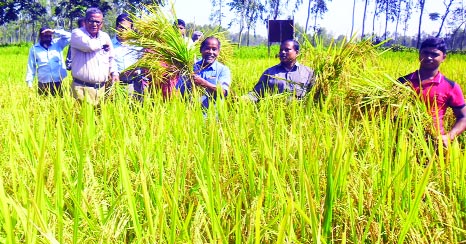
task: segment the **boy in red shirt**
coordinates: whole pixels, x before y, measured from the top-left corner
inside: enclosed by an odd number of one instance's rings
[[[421,45],[419,54],[420,66],[419,70],[398,79],[402,83],[408,82],[419,95],[423,102],[425,102],[431,114],[436,131],[442,135],[443,144],[447,146],[449,142],[466,129],[466,111],[465,100],[460,86],[456,83],[446,78],[439,70],[440,64],[446,59],[446,45],[443,39],[431,37],[425,40]],[[450,131],[446,132],[444,128],[443,119],[448,107],[452,108],[456,119],[456,121]]]

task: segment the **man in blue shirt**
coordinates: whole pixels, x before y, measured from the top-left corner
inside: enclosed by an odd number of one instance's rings
[[[63,30],[54,30],[47,27],[42,27],[39,32],[39,43],[37,43],[30,49],[29,54],[27,67],[26,80],[28,87],[32,88],[35,76],[37,76],[38,82],[38,93],[42,95],[52,94],[53,96],[62,94],[61,87],[61,83],[67,75],[67,73],[63,56],[63,49],[70,43],[71,33]],[[52,39],[53,34],[58,35],[58,38]]]
[[[296,40],[289,39],[281,42],[279,55],[280,63],[267,69],[261,76],[258,82],[254,87],[252,91],[248,93],[249,99],[255,102],[258,102],[260,98],[265,96],[266,94],[283,93],[288,93],[298,99],[302,99],[309,91],[314,84],[315,80],[314,73],[309,67],[302,65],[297,62],[297,57],[299,54],[299,44]]]
[[[115,59],[120,75],[120,83],[127,86],[129,94],[133,94],[134,90],[138,94],[142,95],[143,93],[144,85],[140,81],[143,77],[142,70],[136,67],[129,69],[132,66],[142,57],[143,53],[143,48],[126,44],[122,36],[118,32],[112,40],[113,48],[114,46]],[[116,20],[116,30],[119,32],[126,30],[129,30],[133,28],[133,23],[130,17],[126,14],[120,14]]]
[[[187,93],[191,93],[194,87],[199,87],[203,89],[203,94],[200,100],[202,104],[203,108],[208,108],[210,101],[217,99],[218,95],[225,97],[227,96],[231,82],[231,74],[229,68],[216,60],[219,54],[221,45],[220,41],[215,37],[211,36],[206,38],[201,44],[200,51],[203,59],[197,62],[194,67],[194,73],[190,80],[186,77],[181,77],[175,87],[184,95]],[[222,94],[218,94],[219,91]]]

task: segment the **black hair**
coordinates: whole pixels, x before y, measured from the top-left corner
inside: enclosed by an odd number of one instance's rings
[[[298,53],[300,49],[300,46],[298,42],[296,40],[292,39],[285,39],[287,40],[283,40],[281,43],[281,45],[285,44],[286,43],[291,42],[293,43],[293,47]]]
[[[101,10],[97,8],[93,7],[86,9],[85,19],[88,20],[89,20],[92,15],[95,14],[99,14],[103,16],[103,14]]]
[[[175,25],[180,25],[184,27],[186,27],[185,21],[181,19],[177,19],[177,22],[176,20]]]
[[[444,40],[445,39],[433,37],[429,37],[423,41],[419,50],[421,50],[428,47],[435,48],[441,51],[445,54],[446,54],[446,44]]]
[[[79,28],[83,27],[85,23],[86,20],[85,17],[80,17],[79,19],[78,17],[76,24],[77,22],[78,28]]]
[[[132,20],[128,14],[124,13],[119,15],[118,15],[116,19],[116,28],[118,28],[122,22],[127,21],[131,22],[131,27],[133,22]]]
[[[221,44],[221,43],[219,39],[213,36],[208,36],[210,37],[205,38],[202,42],[200,46],[200,50],[202,53],[202,49],[207,45],[207,41],[210,40],[216,40],[218,42],[218,46],[220,50]]]

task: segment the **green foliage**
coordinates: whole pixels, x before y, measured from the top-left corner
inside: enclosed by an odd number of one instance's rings
[[[90,7],[96,7],[100,9],[104,15],[112,8],[108,1],[102,0],[71,0],[69,1],[61,1],[55,9],[55,14],[59,17],[66,18],[72,21],[76,19],[85,15],[85,11]]]
[[[44,6],[37,2],[25,0],[19,0],[15,1],[7,0],[2,0],[0,3],[0,25],[6,24],[10,22],[18,20],[19,15],[23,14],[31,21],[36,21],[43,18],[43,13],[46,12]]]
[[[417,49],[413,47],[407,47],[400,44],[394,44],[390,46],[390,50],[394,52],[418,52],[418,49]]]

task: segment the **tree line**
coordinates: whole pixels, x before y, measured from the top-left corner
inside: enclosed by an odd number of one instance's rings
[[[463,0],[353,0],[352,17],[351,34],[356,28],[361,30],[360,38],[374,38],[374,41],[389,40],[388,44],[398,44],[410,47],[418,47],[422,39],[428,35],[432,35],[445,38],[451,49],[463,50],[466,36],[465,30],[466,10],[463,4]],[[0,43],[30,42],[35,40],[37,26],[46,23],[71,29],[76,19],[82,16],[88,7],[98,7],[103,11],[110,25],[113,26],[114,17],[124,11],[133,11],[140,8],[145,4],[152,4],[165,5],[169,4],[168,0],[24,0],[0,0]],[[260,24],[267,24],[267,20],[292,19],[297,10],[305,7],[307,14],[304,26],[296,26],[299,33],[310,36],[318,35],[326,39],[332,39],[329,31],[320,26],[324,16],[328,11],[328,5],[333,0],[210,0],[212,7],[212,11],[210,15],[211,27],[219,26],[228,27],[235,26],[239,29],[238,33],[231,33],[234,42],[246,45],[261,43],[266,43],[267,39],[256,35],[256,27]],[[434,33],[427,33],[423,31],[423,17],[427,14],[431,21],[436,21],[440,24],[438,30]],[[442,1],[443,8],[431,13],[424,12],[427,1]],[[418,23],[416,36],[407,35],[408,28],[411,23]],[[382,34],[376,34],[375,28],[379,25],[385,26]],[[362,16],[356,14],[356,6],[363,6]],[[227,12],[234,13],[235,19],[226,19]],[[356,20],[361,21],[362,26],[355,26]]]

